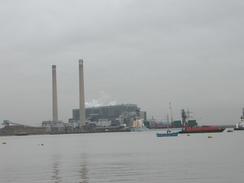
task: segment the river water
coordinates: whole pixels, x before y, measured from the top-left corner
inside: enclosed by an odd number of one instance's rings
[[[244,169],[244,131],[229,133],[225,132],[216,134],[211,134],[212,138],[208,138],[208,134],[192,134],[189,136],[183,134],[177,137],[164,137],[158,138],[155,131],[149,131],[145,132],[104,133],[90,134],[54,135],[0,137],[0,183],[98,183],[106,183],[110,182],[127,183],[186,183],[244,183]]]

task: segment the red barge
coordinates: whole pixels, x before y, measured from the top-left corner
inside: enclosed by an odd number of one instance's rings
[[[215,126],[201,126],[199,127],[186,127],[182,129],[183,130],[179,132],[181,133],[213,133],[222,132],[226,129],[221,127]]]

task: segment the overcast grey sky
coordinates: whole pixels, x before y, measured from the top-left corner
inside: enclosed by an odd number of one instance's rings
[[[244,88],[243,83],[244,59],[244,2],[240,0],[120,0],[71,0],[67,1],[55,0],[15,0],[7,1],[1,0],[0,5],[0,105],[0,120],[6,119],[27,124],[39,125],[41,121],[51,119],[51,64],[57,64],[59,111],[59,118],[66,121],[71,115],[72,108],[78,107],[78,59],[83,58],[85,62],[85,83],[86,101],[90,103],[135,103],[148,112],[148,117],[164,118],[168,110],[168,102],[172,102],[175,118],[179,118],[180,108],[190,108],[194,116],[202,124],[225,124],[238,122],[241,113],[241,109],[244,105]]]

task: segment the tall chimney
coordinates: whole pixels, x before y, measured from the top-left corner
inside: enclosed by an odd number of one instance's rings
[[[85,126],[86,117],[85,110],[85,101],[84,86],[84,78],[83,65],[83,61],[81,58],[79,61],[79,89],[80,105],[80,126]]]
[[[52,99],[53,115],[53,120],[51,120],[57,122],[58,120],[58,111],[57,96],[57,86],[56,71],[56,65],[52,65]]]

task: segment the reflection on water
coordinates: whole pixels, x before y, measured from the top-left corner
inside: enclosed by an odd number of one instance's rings
[[[88,175],[87,160],[87,156],[86,154],[82,154],[80,164],[80,172],[79,170],[80,176],[80,183],[88,183]]]
[[[62,163],[62,156],[59,154],[55,154],[52,158],[52,168],[51,181],[55,183],[67,182],[69,180],[74,180],[72,179],[79,180],[79,183],[88,183],[88,176],[87,159],[87,155],[83,154],[78,158],[71,158],[70,162]],[[68,171],[66,170],[69,169]]]
[[[53,169],[52,173],[51,180],[55,182],[55,183],[59,183],[63,180],[62,179],[60,175],[60,155],[54,155],[53,160],[53,164],[52,171]]]

